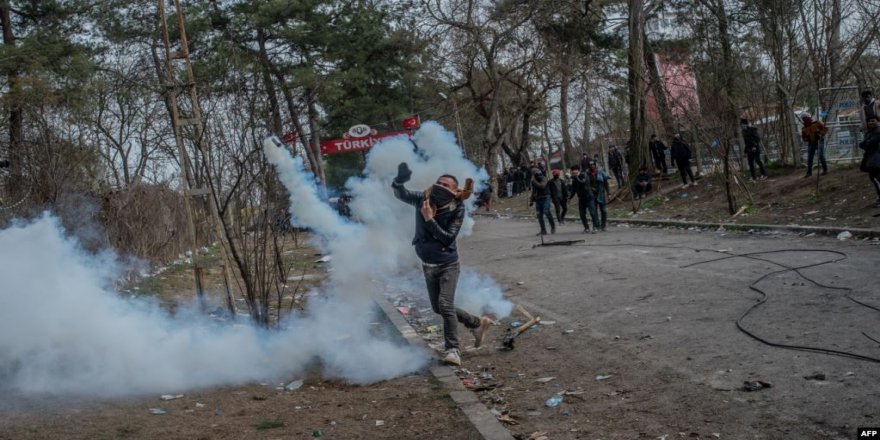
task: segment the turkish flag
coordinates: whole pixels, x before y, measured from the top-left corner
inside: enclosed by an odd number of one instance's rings
[[[411,117],[404,119],[402,125],[403,129],[412,130],[418,129],[420,126],[420,119],[419,114]]]
[[[287,134],[282,137],[282,141],[288,144],[294,144],[297,138],[297,133],[294,131]]]

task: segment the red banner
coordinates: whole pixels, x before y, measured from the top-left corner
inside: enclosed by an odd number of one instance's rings
[[[287,134],[282,137],[282,141],[288,144],[294,144],[297,138],[297,133],[294,131]]]
[[[385,138],[401,135],[409,135],[409,132],[403,131],[391,132],[372,135],[360,138],[325,140],[320,142],[321,154],[334,154],[368,150],[374,145]]]
[[[420,118],[418,114],[414,116],[410,117],[403,120],[402,126],[404,129],[413,130],[420,128]]]

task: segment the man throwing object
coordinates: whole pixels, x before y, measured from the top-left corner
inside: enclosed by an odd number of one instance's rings
[[[473,332],[475,339],[475,346],[480,347],[493,320],[486,316],[478,318],[454,306],[455,292],[460,271],[456,240],[465,215],[464,201],[473,193],[473,180],[467,179],[464,190],[458,189],[458,181],[453,175],[443,175],[438,178],[436,183],[423,192],[409,191],[402,185],[409,180],[412,173],[405,162],[398,166],[398,174],[392,184],[394,195],[400,200],[417,208],[415,235],[412,243],[418,256],[422,262],[429,297],[433,311],[442,316],[445,345],[445,362],[452,365],[461,365],[457,326],[459,321]]]

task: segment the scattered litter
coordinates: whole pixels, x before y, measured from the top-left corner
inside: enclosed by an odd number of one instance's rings
[[[572,329],[568,329],[563,331],[563,334],[570,334],[574,332],[574,330]]]
[[[184,396],[183,394],[173,395],[168,394],[160,395],[160,399],[164,401],[168,401],[183,398]]]
[[[217,416],[221,415],[223,412],[222,408],[218,408],[220,407],[214,409],[214,415]]]
[[[657,437],[657,440],[666,440],[668,436],[668,434],[664,434],[664,435]]]
[[[167,414],[167,411],[165,409],[159,408],[149,408],[149,413],[153,415],[163,415]]]
[[[757,391],[766,388],[771,388],[772,384],[771,383],[759,380],[753,381],[745,381],[744,383],[743,390],[751,392],[752,391]]]
[[[542,413],[539,411],[531,411],[527,412],[527,415],[532,417],[536,417],[541,415]]]
[[[517,285],[521,286],[525,284],[523,281],[520,281],[516,283]]]
[[[375,422],[375,426],[384,426],[385,422],[382,420],[376,420]]]
[[[323,437],[323,432],[319,430],[316,430],[312,432],[312,437]]]
[[[671,316],[667,316],[666,318],[666,322],[672,321],[672,317]]]
[[[304,383],[302,379],[298,380],[296,380],[289,383],[284,387],[285,390],[290,391],[294,391],[302,387],[303,383]]]
[[[550,377],[545,377],[535,380],[535,382],[540,383],[547,383],[556,378],[552,376],[548,376]]]
[[[804,236],[806,237],[812,237],[816,236],[816,233],[810,233],[806,235]]]
[[[522,324],[522,322],[520,321],[514,321],[511,323],[511,327],[513,328],[517,328],[521,326]]]
[[[825,374],[819,373],[814,373],[814,374],[806,376],[804,376],[804,379],[809,380],[813,380],[822,381],[826,380],[826,378]]]
[[[547,440],[549,439],[546,434],[548,433],[544,432],[534,432],[529,436],[527,440]]]
[[[836,238],[841,241],[844,241],[849,239],[853,237],[853,235],[848,231],[844,231],[840,233],[839,233]]]
[[[819,213],[819,211],[818,210],[815,210],[811,211],[804,213],[804,215],[813,215]]]
[[[202,408],[206,406],[204,403],[198,402],[195,404],[196,408]]]
[[[404,315],[408,315],[410,311],[410,308],[408,307],[397,307],[397,309],[400,313]]]
[[[315,263],[324,263],[328,262],[332,260],[332,256],[328,255],[327,255],[315,261]]]
[[[683,198],[687,198],[689,194],[687,193],[682,193],[681,195],[680,193],[680,198],[685,199]]]
[[[498,416],[497,417],[497,418],[500,422],[511,425],[518,425],[518,423],[509,413],[505,413]]]
[[[568,411],[563,411],[562,414],[562,416],[569,417],[571,416],[571,413]]]
[[[540,325],[552,325],[556,324],[556,321],[542,321],[541,320]]]
[[[716,251],[722,253],[727,253],[732,252],[733,249],[731,248],[725,248],[727,249],[721,249]]]
[[[712,437],[713,436],[717,438],[721,438],[721,434],[719,433],[712,433]]]
[[[430,333],[434,333],[439,332],[439,326],[435,324],[436,325],[429,325],[425,330]]]
[[[599,375],[595,377],[597,381],[603,381],[611,378],[614,375]]]
[[[563,397],[560,395],[556,395],[546,400],[545,405],[549,408],[554,408],[559,406],[563,401]]]
[[[853,376],[856,374],[853,372],[848,372],[844,374],[844,377],[848,377]]]

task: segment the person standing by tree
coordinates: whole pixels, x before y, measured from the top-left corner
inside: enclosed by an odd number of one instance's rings
[[[585,171],[588,167],[589,161],[590,161],[589,157],[587,153],[583,153],[582,156],[580,163],[580,169]]]
[[[560,178],[561,171],[558,169],[553,169],[552,172],[553,177],[550,181],[550,192],[551,198],[555,211],[558,222],[560,225],[565,224],[565,216],[567,213],[568,191],[566,181]]]
[[[756,162],[760,169],[761,175],[760,179],[763,180],[767,178],[767,176],[761,157],[761,151],[760,147],[761,139],[756,127],[750,125],[748,119],[742,118],[741,120],[742,132],[752,181],[756,180],[755,166]]]
[[[814,120],[808,115],[802,116],[803,126],[801,133],[802,138],[808,145],[808,154],[806,178],[812,175],[814,157],[818,151],[819,161],[822,168],[822,175],[827,174],[828,170],[825,154],[825,145],[824,138],[828,131],[824,124],[819,120]]]
[[[658,138],[656,134],[650,135],[649,148],[654,164],[655,171],[662,173],[662,177],[669,173],[666,161],[666,154],[667,146]]]
[[[686,188],[688,185],[687,177],[691,179],[691,185],[696,186],[697,184],[690,166],[690,160],[692,156],[690,146],[684,142],[679,133],[674,133],[671,149],[671,157],[679,171],[683,184],[682,188]]]
[[[598,164],[595,160],[590,163],[589,174],[590,184],[595,196],[597,209],[600,220],[598,227],[599,231],[605,231],[607,223],[607,212],[606,208],[607,200],[607,196],[609,188],[609,177],[603,170],[599,169]]]
[[[618,188],[622,188],[624,185],[623,172],[623,159],[616,146],[612,146],[609,148],[608,159],[608,164],[616,180],[617,186]]]
[[[472,194],[473,181],[468,179],[463,190],[458,189],[458,181],[454,176],[446,174],[439,177],[433,185],[423,192],[409,191],[404,186],[412,174],[406,163],[401,163],[398,168],[398,174],[392,182],[392,187],[395,197],[404,202],[417,208],[415,235],[412,243],[418,256],[422,262],[429,297],[433,311],[442,316],[445,347],[445,362],[452,365],[461,365],[457,326],[460,322],[472,331],[475,338],[475,346],[480,347],[493,321],[487,316],[478,318],[456,307],[454,303],[455,293],[460,271],[459,257],[457,252],[456,239],[462,224],[465,213],[464,201]]]
[[[549,183],[545,177],[538,168],[533,168],[532,173],[531,184],[532,192],[529,200],[534,203],[536,208],[536,213],[540,227],[540,231],[539,235],[546,235],[547,231],[544,219],[546,217],[550,224],[551,228],[551,233],[555,235],[556,229],[556,225],[550,210],[551,198]]]
[[[578,210],[580,219],[584,228],[584,233],[595,233],[595,229],[594,225],[598,225],[598,221],[595,202],[595,197],[593,192],[586,172],[581,173],[579,165],[571,167],[572,183],[572,190],[570,198],[578,197]],[[586,212],[589,211],[592,224],[587,219]]]

